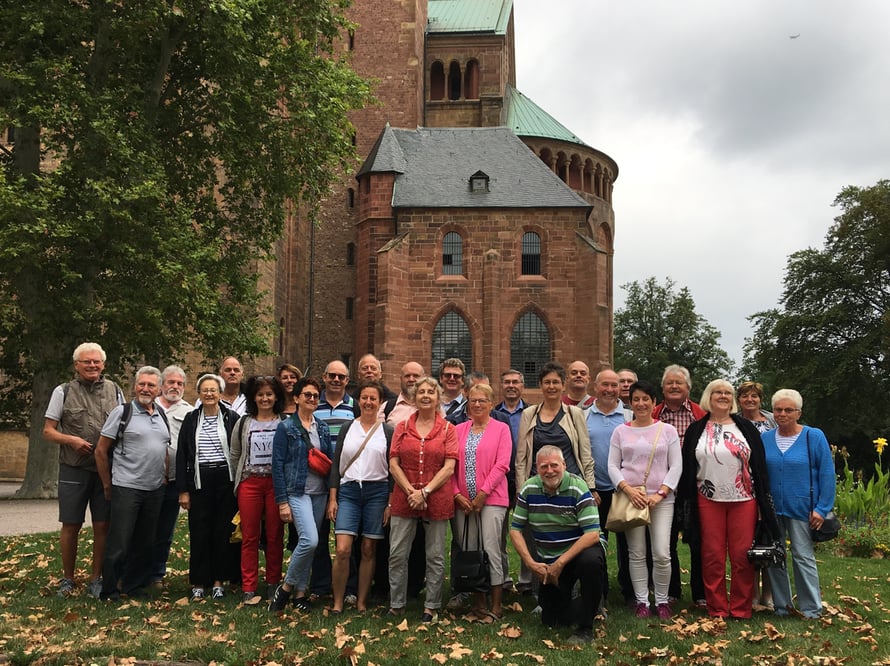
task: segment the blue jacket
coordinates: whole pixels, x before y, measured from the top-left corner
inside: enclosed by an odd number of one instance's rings
[[[283,421],[278,425],[273,441],[272,464],[272,474],[275,502],[279,504],[287,502],[289,496],[299,496],[303,495],[308,474],[308,450],[312,445],[304,439],[300,430],[298,413],[294,413],[291,417]],[[329,458],[333,459],[333,446],[328,425],[318,417],[314,416],[320,442],[320,448]]]
[[[771,490],[777,514],[801,521],[808,521],[813,509],[823,517],[834,508],[836,487],[835,468],[828,441],[820,429],[804,426],[795,443],[782,455],[776,444],[777,429],[762,434],[765,450]]]

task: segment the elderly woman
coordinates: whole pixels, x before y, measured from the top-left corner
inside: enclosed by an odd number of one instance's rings
[[[423,377],[414,385],[412,392],[417,411],[396,426],[390,453],[390,469],[395,485],[390,497],[391,517],[389,576],[390,580],[390,615],[402,615],[406,604],[407,560],[419,518],[425,523],[426,595],[421,621],[427,624],[434,621],[437,610],[441,607],[444,576],[446,526],[454,513],[452,486],[449,482],[455,468],[458,451],[455,428],[440,415],[442,390],[437,381],[430,377]]]
[[[271,592],[281,581],[283,554],[283,528],[275,501],[271,467],[273,441],[285,399],[283,388],[275,377],[252,376],[246,382],[245,389],[247,414],[241,417],[233,430],[230,463],[241,522],[242,537],[241,548],[241,573],[243,602],[251,601],[256,595],[258,584],[260,539],[264,520],[266,528],[266,540],[265,553],[266,563],[265,580]]]
[[[611,436],[609,456],[609,475],[616,492],[625,493],[637,508],[649,507],[651,524],[626,530],[629,553],[629,567],[636,603],[635,616],[650,617],[647,559],[647,531],[651,542],[652,556],[652,574],[657,617],[668,620],[673,614],[668,598],[671,571],[670,550],[670,536],[674,510],[675,493],[682,471],[682,454],[678,433],[672,425],[653,419],[652,413],[656,400],[656,391],[653,385],[644,381],[637,381],[630,386],[631,409],[635,417],[631,423],[617,426]]]
[[[680,498],[688,503],[691,522],[685,529],[697,530],[701,549],[702,571],[708,615],[714,617],[751,618],[754,590],[754,568],[746,557],[752,543],[759,514],[769,535],[778,540],[778,526],[770,493],[763,444],[758,431],[749,421],[739,416],[733,386],[725,380],[717,379],[708,384],[703,393],[700,404],[707,414],[690,425],[685,434],[683,448],[683,471],[679,493]],[[726,562],[728,555],[731,571],[731,583],[728,596],[726,586]]]
[[[377,416],[384,394],[383,386],[378,382],[365,380],[358,388],[357,397],[361,412],[359,418],[344,425],[338,436],[329,480],[328,519],[335,523],[336,555],[332,570],[333,605],[332,612],[337,614],[343,611],[351,553],[355,539],[361,534],[361,555],[358,578],[357,610],[365,612],[375,568],[377,545],[384,535],[384,527],[389,521],[389,454],[394,428],[389,424],[378,421]]]
[[[285,395],[285,400],[281,414],[288,416],[294,413],[297,408],[297,397],[294,390],[298,381],[303,377],[303,373],[296,366],[286,363],[279,367],[277,377],[283,388]]]
[[[771,412],[762,409],[763,387],[759,382],[751,381],[745,381],[738,386],[737,393],[741,416],[751,422],[761,434],[776,428],[776,422]]]
[[[542,367],[538,379],[543,396],[543,404],[526,407],[522,414],[519,427],[516,454],[516,488],[521,488],[528,478],[536,473],[533,463],[539,450],[546,445],[555,445],[563,451],[567,471],[582,477],[593,491],[596,487],[591,445],[583,411],[577,407],[565,405],[562,401],[566,378],[565,368],[557,363],[549,362]]]
[[[225,554],[228,550],[232,526],[231,521],[236,511],[234,488],[230,466],[230,437],[239,415],[219,402],[226,383],[219,375],[205,374],[198,379],[196,387],[201,401],[200,406],[184,417],[178,440],[176,480],[180,507],[188,511],[190,546],[189,576],[192,587],[192,600],[204,599],[206,587],[212,586],[212,599],[221,599],[224,595],[223,581],[230,577],[230,564]]]
[[[488,384],[478,384],[469,390],[467,402],[470,420],[457,426],[458,456],[456,471],[452,479],[452,491],[456,508],[452,538],[462,542],[466,522],[470,522],[467,532],[469,543],[461,543],[462,548],[468,550],[486,550],[490,565],[491,608],[486,607],[486,594],[477,591],[474,613],[480,620],[486,617],[501,619],[503,584],[506,574],[501,553],[501,536],[509,504],[506,474],[509,469],[512,450],[512,440],[509,425],[490,417],[495,395]],[[477,542],[481,524],[482,544]]]
[[[322,391],[319,381],[310,377],[302,377],[296,385],[297,411],[289,418],[278,425],[273,441],[272,464],[272,476],[276,503],[281,521],[294,524],[298,534],[298,542],[292,553],[284,582],[277,587],[269,605],[269,611],[282,611],[293,593],[293,606],[302,612],[310,612],[310,602],[306,593],[313,556],[318,543],[318,525],[322,517],[327,498],[327,472],[324,476],[309,466],[310,450],[317,449],[329,459],[334,453],[328,426],[314,415]]]
[[[801,393],[791,389],[782,389],[773,394],[772,405],[778,427],[764,434],[763,438],[772,494],[775,501],[782,541],[789,538],[799,610],[806,618],[818,618],[822,611],[819,579],[810,530],[820,528],[826,515],[834,508],[836,488],[835,468],[828,441],[821,430],[799,424],[803,403]],[[773,591],[776,615],[786,615],[793,608],[791,588],[787,569],[770,568],[768,572]]]

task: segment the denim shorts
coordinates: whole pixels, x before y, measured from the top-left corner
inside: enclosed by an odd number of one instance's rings
[[[383,515],[388,503],[389,493],[389,481],[369,481],[361,483],[350,481],[340,485],[338,492],[338,507],[335,525],[335,534],[358,535],[371,539],[382,539],[384,534],[383,525]]]

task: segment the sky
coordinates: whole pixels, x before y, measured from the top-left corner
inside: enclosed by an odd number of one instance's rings
[[[890,20],[890,1],[858,0],[849,3],[821,0],[672,1],[514,0],[517,88],[591,146],[611,156],[620,166],[612,197],[615,216],[614,293],[616,310],[624,305],[623,284],[655,276],[660,283],[669,275],[679,287],[688,287],[700,313],[721,332],[721,345],[738,363],[745,339],[753,334],[747,316],[779,305],[788,255],[808,247],[822,248],[826,232],[839,212],[831,203],[846,185],[869,186],[890,176],[890,55],[886,35]]]

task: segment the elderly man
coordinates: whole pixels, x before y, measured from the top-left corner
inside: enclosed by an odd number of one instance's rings
[[[167,418],[170,432],[170,442],[167,453],[168,471],[168,481],[165,490],[149,567],[147,584],[160,586],[166,573],[166,568],[176,524],[180,511],[177,488],[175,482],[175,472],[178,437],[185,416],[195,408],[183,398],[186,380],[186,372],[178,365],[170,365],[163,370],[161,377],[161,390],[156,402],[163,410]]]
[[[612,433],[617,427],[625,422],[624,405],[619,399],[619,375],[611,369],[604,369],[597,374],[594,381],[594,391],[595,401],[587,412],[586,423],[591,443],[592,455],[594,460],[596,487],[593,495],[598,507],[601,525],[605,526],[611,506],[614,488],[608,473],[608,460]],[[608,583],[607,564],[604,563],[603,592],[603,599],[608,599]],[[603,528],[604,537],[608,543],[609,533]],[[621,578],[622,566],[619,558],[619,583]],[[617,535],[619,542],[624,536],[620,531]]]
[[[374,381],[379,383],[383,386],[384,392],[383,400],[385,401],[396,398],[396,394],[383,383],[382,364],[373,354],[366,354],[360,358],[358,365],[358,377],[359,383],[367,381]],[[358,399],[357,390],[353,395],[354,398]]]
[[[448,358],[441,363],[438,374],[443,393],[441,401],[446,416],[458,410],[466,401],[466,397],[463,391],[465,383],[466,368],[463,362],[457,358]]]
[[[102,599],[117,599],[122,592],[131,595],[139,591],[146,579],[167,479],[170,432],[164,412],[154,403],[160,392],[161,374],[155,367],[145,366],[137,371],[134,384],[135,397],[129,404],[114,408],[103,426],[96,450],[96,460],[106,499],[111,502],[111,520],[103,567]],[[113,471],[109,459],[112,449],[115,453]]]
[[[576,406],[586,411],[594,403],[594,397],[588,394],[588,388],[590,380],[590,374],[589,367],[583,361],[575,361],[570,363],[567,369],[567,379],[565,392],[562,398],[564,404]]]
[[[577,628],[570,638],[571,642],[585,644],[593,640],[592,625],[602,594],[601,584],[605,555],[600,540],[599,516],[596,505],[584,479],[567,471],[562,451],[557,446],[545,445],[538,452],[536,458],[536,474],[525,483],[519,492],[510,530],[511,540],[521,560],[540,581],[539,601],[543,625],[550,627],[575,624]],[[526,526],[530,526],[534,539],[536,554],[530,552],[522,532]],[[581,596],[577,605],[573,604],[572,589],[579,580]]]
[[[690,373],[685,367],[678,365],[670,365],[665,369],[662,379],[662,392],[665,399],[653,409],[653,418],[674,425],[682,443],[686,430],[692,422],[704,417],[707,413],[696,403],[689,399],[692,384]],[[704,587],[702,576],[700,548],[698,544],[690,543],[690,581],[692,597],[696,605],[704,607],[705,601]],[[672,570],[668,596],[679,601],[681,594],[680,568],[677,552],[677,544],[679,536],[676,520],[671,532],[670,549]]]
[[[63,576],[58,591],[58,596],[67,597],[76,589],[75,572],[79,532],[85,519],[86,508],[89,504],[93,528],[92,576],[89,591],[91,595],[98,597],[102,587],[102,569],[110,509],[99,478],[94,454],[102,426],[113,409],[124,401],[122,391],[116,384],[103,378],[106,355],[101,345],[87,341],[75,349],[73,355],[75,379],[54,389],[45,413],[43,438],[59,445],[59,474],[58,491],[59,519],[62,524],[60,535],[60,546],[63,568]]]
[[[633,413],[630,407],[630,396],[629,392],[630,386],[638,380],[638,376],[634,371],[625,368],[618,371],[619,385],[619,399],[624,405],[626,420],[629,421],[633,420]]]
[[[400,391],[399,395],[386,401],[381,406],[378,418],[394,425],[406,419],[417,410],[411,395],[411,391],[418,380],[424,376],[424,368],[417,362],[411,361],[404,364],[401,369],[400,380]]]

